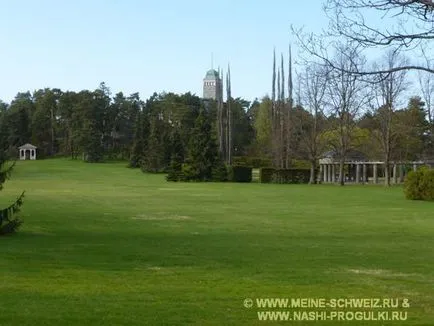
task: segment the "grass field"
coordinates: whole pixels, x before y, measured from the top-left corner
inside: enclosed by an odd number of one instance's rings
[[[59,159],[55,160],[19,162],[11,179],[0,194],[1,207],[10,202],[23,190],[27,190],[22,216],[25,223],[17,234],[0,238],[0,325],[277,325],[434,325],[434,203],[406,201],[400,188],[385,189],[380,186],[331,186],[195,183],[166,183],[163,175],[152,175],[125,168],[125,164],[89,164]],[[408,314],[408,321],[381,322],[365,321],[331,322],[266,322],[258,320],[257,312],[264,309],[243,307],[244,299],[268,298],[409,298],[410,308],[394,309]]]

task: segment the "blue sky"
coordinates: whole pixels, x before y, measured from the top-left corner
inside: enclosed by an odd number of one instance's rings
[[[65,1],[43,0],[0,0],[0,38],[1,42],[0,61],[0,99],[9,103],[18,92],[48,87],[77,91],[84,89],[95,89],[104,80],[114,93],[121,91],[127,94],[138,92],[144,100],[155,91],[190,92],[202,96],[202,80],[211,65],[211,52],[214,58],[214,67],[231,65],[232,85],[233,96],[252,100],[270,92],[272,57],[273,48],[287,55],[288,43],[292,40],[290,25],[304,26],[310,31],[317,31],[327,26],[327,20],[322,10],[321,1],[308,2],[283,0],[264,1],[230,0],[203,1],[193,0],[178,1],[114,0],[83,0]]]

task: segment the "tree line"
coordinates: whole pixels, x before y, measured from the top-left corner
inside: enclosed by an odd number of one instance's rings
[[[145,165],[147,170],[156,172],[165,170],[170,163],[172,141],[175,133],[179,136],[183,147],[187,147],[192,137],[195,123],[202,110],[212,128],[210,133],[216,138],[217,109],[219,105],[214,101],[205,101],[193,94],[155,93],[146,100],[141,99],[137,92],[126,97],[121,91],[113,96],[110,89],[102,82],[96,90],[84,90],[79,92],[65,91],[58,89],[42,89],[32,92],[19,92],[10,104],[0,101],[0,131],[5,150],[11,159],[17,157],[17,148],[26,143],[35,144],[38,148],[38,158],[46,158],[60,156],[67,156],[73,159],[83,159],[89,162],[101,162],[105,160],[131,160],[131,166]],[[249,114],[250,110],[250,102],[240,98],[232,98],[231,103],[232,130],[231,139],[234,155],[245,155],[254,138],[254,133]]]
[[[371,88],[354,79],[337,78],[330,73],[322,71],[320,66],[308,66],[304,72],[298,74],[295,100],[284,97],[281,86],[278,97],[265,97],[250,103],[242,98],[231,98],[231,150],[235,157],[253,157],[269,160],[274,167],[289,168],[297,161],[310,162],[314,169],[319,158],[327,150],[346,152],[352,149],[359,149],[373,159],[382,159],[386,154],[388,160],[414,160],[423,159],[433,154],[432,141],[433,122],[422,98],[416,96],[409,98],[403,107],[397,107],[397,100],[402,91],[404,76],[398,77],[393,75]],[[0,103],[0,127],[3,145],[11,158],[17,157],[17,147],[26,143],[37,145],[39,157],[69,156],[74,159],[79,158],[89,162],[99,162],[112,159],[129,160],[132,167],[141,167],[145,171],[156,172],[167,171],[175,154],[179,156],[178,161],[184,163],[195,145],[199,154],[215,143],[219,154],[219,103],[211,100],[203,100],[194,94],[155,93],[144,102],[137,93],[126,96],[121,92],[112,96],[109,88],[103,82],[97,89],[78,92],[64,92],[59,89],[43,89],[32,92],[19,93],[10,104]],[[210,125],[201,131],[200,123]],[[227,101],[223,104],[226,112]]]

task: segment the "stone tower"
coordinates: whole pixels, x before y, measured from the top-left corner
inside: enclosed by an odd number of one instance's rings
[[[219,76],[219,72],[213,69],[212,69],[207,72],[205,77],[203,80],[203,98],[206,99],[220,100],[223,96],[223,85],[221,77]]]

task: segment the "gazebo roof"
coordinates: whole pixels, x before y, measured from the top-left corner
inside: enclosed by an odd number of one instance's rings
[[[37,149],[37,147],[31,144],[27,143],[19,147],[19,149],[25,149],[23,150],[32,149]]]

